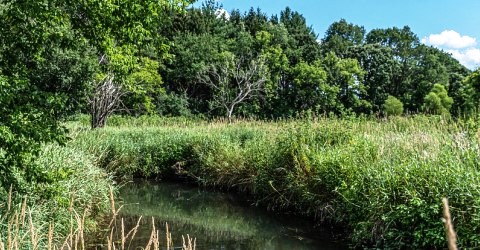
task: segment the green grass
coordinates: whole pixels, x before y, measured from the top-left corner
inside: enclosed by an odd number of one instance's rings
[[[336,224],[345,228],[353,246],[372,246],[384,248],[444,248],[446,243],[441,215],[441,197],[448,197],[461,248],[476,247],[480,246],[480,167],[479,132],[477,126],[435,117],[418,116],[385,120],[353,119],[317,119],[313,121],[286,121],[271,123],[241,121],[233,124],[218,122],[183,122],[162,120],[162,127],[156,122],[125,120],[107,128],[94,131],[86,131],[76,124],[73,135],[74,139],[69,146],[93,153],[100,165],[118,176],[136,176],[162,178],[181,175],[204,185],[243,192],[251,196],[258,204],[272,209],[310,216],[321,222]]]
[[[50,249],[53,245],[62,246],[66,237],[72,234],[71,227],[75,230],[81,229],[87,233],[95,229],[95,217],[104,212],[108,212],[110,207],[109,194],[112,181],[110,176],[106,172],[95,165],[94,158],[83,152],[76,149],[51,144],[45,145],[35,163],[41,168],[48,180],[32,184],[27,194],[19,194],[13,189],[10,196],[8,190],[1,190],[0,203],[0,249],[4,249],[1,244],[7,249]],[[75,218],[75,214],[79,216],[80,221]],[[79,236],[76,230],[74,235]]]

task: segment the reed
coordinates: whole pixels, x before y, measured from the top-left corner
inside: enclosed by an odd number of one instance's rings
[[[448,249],[451,250],[456,250],[458,249],[456,243],[457,242],[456,235],[451,218],[448,201],[447,197],[442,199],[443,207],[443,220],[445,224],[445,227],[448,245]]]

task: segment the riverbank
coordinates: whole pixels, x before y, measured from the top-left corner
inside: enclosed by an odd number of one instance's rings
[[[480,244],[480,215],[477,210],[480,205],[480,177],[479,166],[480,158],[478,130],[459,123],[436,117],[420,116],[385,120],[351,119],[320,119],[313,121],[285,121],[270,123],[250,121],[237,122],[232,124],[183,121],[167,122],[161,119],[115,119],[115,126],[93,131],[85,131],[79,124],[72,135],[74,139],[69,146],[94,154],[101,167],[122,177],[170,178],[180,176],[209,187],[241,192],[250,196],[256,204],[273,210],[310,216],[319,222],[340,225],[346,229],[353,246],[374,246],[384,248],[443,248],[446,243],[441,216],[441,197],[449,197],[460,247],[474,247]]]
[[[84,249],[84,241],[90,231],[95,230],[96,226],[96,219],[99,215],[110,212],[110,194],[112,182],[111,176],[95,164],[95,159],[86,152],[69,147],[50,144],[44,146],[34,163],[44,176],[36,177],[36,181],[30,182],[23,192],[17,192],[17,190],[4,190],[0,188],[0,249]]]

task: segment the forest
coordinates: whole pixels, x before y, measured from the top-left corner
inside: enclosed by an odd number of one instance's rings
[[[242,119],[268,122],[317,117],[336,119],[388,119],[395,116],[414,117],[431,117],[461,124],[445,130],[462,133],[462,125],[476,132],[480,94],[480,69],[471,70],[462,65],[447,52],[425,45],[408,26],[367,30],[360,24],[351,23],[344,19],[332,23],[323,35],[315,32],[302,14],[287,7],[279,13],[270,15],[253,8],[248,11],[230,10],[226,13],[217,1],[209,0],[194,6],[195,0],[150,0],[140,1],[118,0],[0,0],[0,186],[5,198],[12,189],[18,192],[19,205],[23,194],[31,194],[36,202],[55,198],[58,203],[68,207],[69,195],[59,183],[73,177],[75,171],[59,165],[54,172],[46,169],[37,163],[45,153],[45,145],[69,145],[73,136],[67,123],[88,113],[90,128],[96,129],[108,126],[110,117],[181,117],[187,119],[209,121],[223,119],[229,124]],[[379,242],[362,238],[359,242]],[[103,191],[109,193],[105,183]]]

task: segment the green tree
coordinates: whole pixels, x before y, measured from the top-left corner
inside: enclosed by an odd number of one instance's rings
[[[72,27],[69,16],[64,10],[65,1],[28,1],[9,1],[0,13],[0,91],[0,183],[4,189],[12,185],[19,191],[27,191],[33,183],[51,181],[50,175],[35,166],[32,162],[39,151],[41,143],[54,141],[65,142],[65,130],[60,124],[61,119],[79,109],[85,102],[92,78],[97,66],[94,51],[89,45],[87,40],[82,38]]]
[[[182,13],[191,1],[185,0],[153,0],[134,2],[127,0],[116,1],[112,0],[85,0],[70,3],[64,7],[71,16],[72,27],[96,48],[98,60],[102,71],[98,72],[95,93],[98,95],[92,98],[96,100],[105,95],[99,90],[111,88],[102,88],[104,76],[111,76],[111,83],[113,88],[127,92],[122,95],[123,102],[130,113],[139,114],[153,110],[151,96],[157,96],[162,94],[163,90],[160,79],[158,74],[154,75],[162,63],[169,60],[173,57],[169,52],[169,42],[162,35],[159,29],[172,23],[171,17],[178,13]],[[139,79],[139,74],[156,80],[146,84],[144,79]],[[147,62],[145,58],[157,61],[157,65]],[[115,104],[109,104],[108,107],[115,107]],[[92,115],[95,109],[92,105]],[[158,85],[152,87],[152,83]],[[115,97],[110,100],[117,100]],[[93,127],[102,125],[98,124]]]
[[[183,11],[189,1],[171,0],[134,2],[125,0],[121,1],[88,0],[76,1],[54,0],[50,1],[13,0],[0,3],[0,174],[1,184],[4,188],[13,185],[20,191],[25,191],[31,183],[50,181],[49,175],[31,164],[42,143],[55,141],[60,142],[65,141],[65,130],[60,124],[62,118],[85,107],[88,99],[95,89],[91,82],[114,73],[121,84],[130,83],[138,77],[130,77],[131,81],[124,80],[133,74],[146,71],[153,73],[155,64],[144,63],[143,57],[150,57],[160,61],[168,57],[168,47],[163,38],[155,35],[160,23],[166,18],[165,9]]]
[[[466,78],[462,84],[459,90],[463,104],[463,111],[468,114],[476,112],[480,109],[480,68],[479,68],[473,72]]]
[[[441,115],[449,115],[449,110],[453,104],[453,100],[450,96],[449,98],[447,91],[443,85],[439,84],[435,84],[430,93],[429,93],[425,96],[424,103],[424,110],[429,113]]]
[[[363,84],[366,90],[366,94],[365,99],[371,103],[371,110],[365,110],[366,113],[370,111],[377,112],[382,111],[383,105],[389,94],[395,94],[394,85],[395,74],[400,70],[400,63],[394,59],[392,48],[382,46],[377,44],[366,44],[361,46],[355,46],[348,49],[347,57],[353,58],[357,59],[361,67],[365,72],[363,80]]]
[[[393,58],[399,65],[398,69],[393,76],[392,83],[389,89],[389,94],[396,96],[403,102],[407,110],[414,111],[418,109],[418,104],[412,101],[412,90],[415,90],[414,83],[415,70],[418,64],[416,49],[419,46],[420,42],[418,38],[407,25],[406,27],[400,28],[395,27],[384,29],[374,29],[368,33],[365,40],[367,44],[376,44],[385,47],[391,48],[393,54]]]
[[[364,27],[348,23],[345,19],[341,19],[341,20],[330,25],[326,32],[325,36],[322,40],[321,46],[323,54],[328,54],[329,52],[333,52],[338,56],[344,58],[346,54],[348,49],[353,46],[359,46],[363,44],[365,35],[365,31]]]
[[[263,98],[258,101],[263,102],[261,115],[269,117],[279,117],[288,113],[294,113],[290,111],[294,107],[287,97],[289,92],[286,75],[289,73],[290,68],[289,61],[284,49],[288,35],[288,32],[283,25],[275,25],[270,22],[267,26],[267,30],[257,32],[256,37],[256,46],[268,66],[269,76],[270,76],[265,83]]]
[[[336,110],[333,111],[338,112],[351,111],[358,112],[365,109],[369,109],[371,105],[365,97],[366,92],[363,83],[363,78],[365,73],[356,59],[347,58],[345,59],[338,58],[332,51],[321,61],[323,66],[327,73],[327,84],[340,88],[337,97],[342,105]]]
[[[288,7],[284,10],[280,12],[280,21],[286,28],[290,37],[289,42],[289,48],[285,51],[289,59],[291,65],[294,65],[302,61],[309,62],[313,62],[319,58],[320,54],[320,47],[317,41],[317,36],[312,28],[308,26],[304,17],[300,13],[293,11]]]
[[[383,110],[386,115],[393,116],[401,115],[403,112],[403,103],[395,97],[393,96],[388,96],[383,106]]]
[[[330,85],[327,81],[327,73],[323,68],[321,62],[319,61],[312,64],[302,63],[297,64],[292,70],[293,72],[294,84],[295,106],[297,111],[303,111],[310,110],[316,112],[327,112],[340,109],[339,106],[342,103],[339,103],[337,98],[340,91],[340,86]]]

